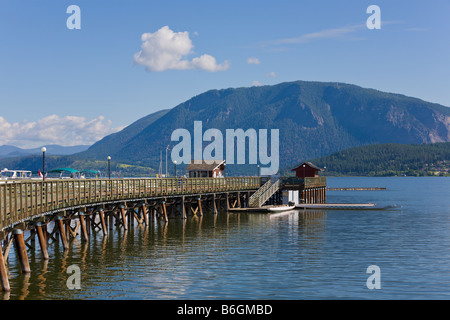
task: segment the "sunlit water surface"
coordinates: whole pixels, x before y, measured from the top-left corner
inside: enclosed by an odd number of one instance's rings
[[[450,299],[450,178],[399,178],[328,178],[328,187],[387,187],[386,191],[328,191],[328,202],[359,203],[377,203],[378,210],[323,210],[293,211],[280,214],[206,214],[202,217],[170,220],[167,224],[155,220],[147,227],[137,225],[127,231],[116,229],[105,239],[101,232],[93,234],[88,245],[78,238],[70,243],[70,250],[64,254],[60,244],[49,245],[50,261],[44,261],[38,249],[29,251],[32,274],[22,275],[12,247],[8,264],[11,292],[2,296],[6,299]],[[380,267],[380,289],[369,290],[366,283],[370,275],[366,270],[371,264]],[[80,289],[70,290],[67,285],[71,273],[66,272],[71,265],[79,267],[81,274]]]

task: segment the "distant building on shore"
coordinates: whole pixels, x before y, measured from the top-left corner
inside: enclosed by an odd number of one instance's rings
[[[296,177],[300,178],[319,177],[319,173],[320,171],[324,171],[324,169],[318,167],[310,162],[304,162],[290,171],[296,171]]]
[[[197,164],[194,160],[185,168],[189,173],[190,178],[197,177],[195,178],[211,177],[215,178],[224,176],[225,164],[225,160],[212,160],[208,161],[202,160],[202,162]]]

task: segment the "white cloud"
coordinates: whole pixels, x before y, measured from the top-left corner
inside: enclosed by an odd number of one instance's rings
[[[296,37],[289,38],[285,38],[262,42],[259,43],[259,45],[265,48],[273,48],[270,50],[278,50],[283,51],[287,48],[276,48],[276,46],[309,43],[317,40],[330,39],[362,40],[365,39],[353,35],[351,38],[350,34],[355,34],[359,32],[368,30],[366,24],[357,24],[353,25],[320,30],[320,31],[303,34]],[[382,24],[383,27],[389,25],[396,24],[400,24],[404,22],[400,21],[384,21],[383,19]]]
[[[270,78],[274,78],[278,76],[277,75],[275,72],[271,72],[267,74],[266,77]]]
[[[181,32],[174,32],[168,26],[164,26],[154,33],[146,33],[142,34],[141,39],[143,43],[141,47],[141,51],[137,52],[134,56],[134,62],[145,67],[149,72],[158,72],[173,69],[177,70],[198,69],[212,72],[219,71],[223,71],[228,69],[230,65],[227,60],[221,64],[217,64],[216,60],[212,55],[204,54],[191,60],[186,59],[186,56],[193,53],[193,47],[194,47],[187,31]]]
[[[316,32],[301,35],[301,36],[294,38],[281,39],[276,42],[279,44],[302,43],[308,42],[314,40],[319,39],[336,38],[341,37],[347,34],[356,32],[357,30],[362,30],[367,26],[363,25],[352,25],[354,26],[349,26],[336,28],[332,29],[328,29]]]
[[[252,82],[252,86],[262,86],[263,85],[260,81],[256,80],[255,80]]]
[[[258,59],[259,58],[251,57],[247,59],[247,63],[250,64],[259,64],[262,62]]]
[[[111,128],[111,121],[105,121],[104,117],[100,116],[92,120],[88,120],[84,117],[68,116],[62,118],[56,115],[51,115],[33,122],[24,121],[22,122],[10,123],[0,115],[0,145],[7,144],[25,148],[37,147],[46,144],[56,144],[65,146],[86,145],[92,144],[107,135],[120,130],[123,128]]]

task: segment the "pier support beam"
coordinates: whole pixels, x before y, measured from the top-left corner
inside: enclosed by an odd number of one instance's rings
[[[31,271],[27,254],[26,247],[24,239],[23,231],[19,229],[14,229],[13,232],[15,246],[16,250],[19,260],[22,272],[23,273],[30,273]]]
[[[61,217],[57,217],[57,219],[55,222],[55,223],[57,226],[60,236],[60,238],[63,244],[64,251],[67,251],[69,248],[67,239],[66,235],[63,221]]]
[[[47,247],[47,242],[44,236],[44,235],[41,223],[39,222],[35,225],[36,231],[37,234],[40,247],[44,260],[49,260],[48,252]]]
[[[197,198],[199,211],[199,216],[203,216],[203,214],[201,202],[201,198],[199,197]]]
[[[141,208],[144,221],[145,225],[148,226],[148,220],[147,209],[145,205],[146,204],[142,204]]]
[[[90,240],[89,239],[89,237],[87,231],[86,223],[85,219],[84,214],[83,212],[79,212],[79,217],[81,226],[82,234],[82,239],[86,241]]]
[[[168,222],[168,218],[167,214],[166,203],[164,200],[161,205],[162,205],[162,208],[164,219],[167,223]]]
[[[241,196],[240,198],[240,192],[237,192],[237,207],[240,208],[241,208],[241,198],[240,200]]]
[[[212,200],[213,204],[212,208],[213,214],[217,214],[218,212],[216,204],[216,194],[213,194],[213,196]]]
[[[4,292],[8,292],[11,291],[9,281],[6,267],[5,262],[4,256],[3,255],[3,251],[0,244],[0,277],[2,289]]]
[[[181,203],[181,213],[182,219],[186,219],[187,218],[186,214],[185,201],[185,196],[182,196]]]
[[[127,224],[126,211],[124,206],[123,205],[119,208],[121,209],[121,213],[122,223],[125,230],[127,230],[128,229]]]
[[[100,220],[102,228],[103,235],[106,236],[108,235],[107,227],[106,226],[105,218],[104,214],[105,216],[103,209],[100,209],[99,212]]]

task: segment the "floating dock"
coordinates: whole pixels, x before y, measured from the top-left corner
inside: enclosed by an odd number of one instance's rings
[[[376,208],[374,203],[327,203],[313,204],[307,203],[309,204],[299,204],[295,205],[295,208],[302,209],[330,209],[334,210],[339,209],[365,209]]]
[[[334,188],[328,187],[327,190],[332,191],[377,191],[386,190],[386,188],[384,187],[338,187]]]

